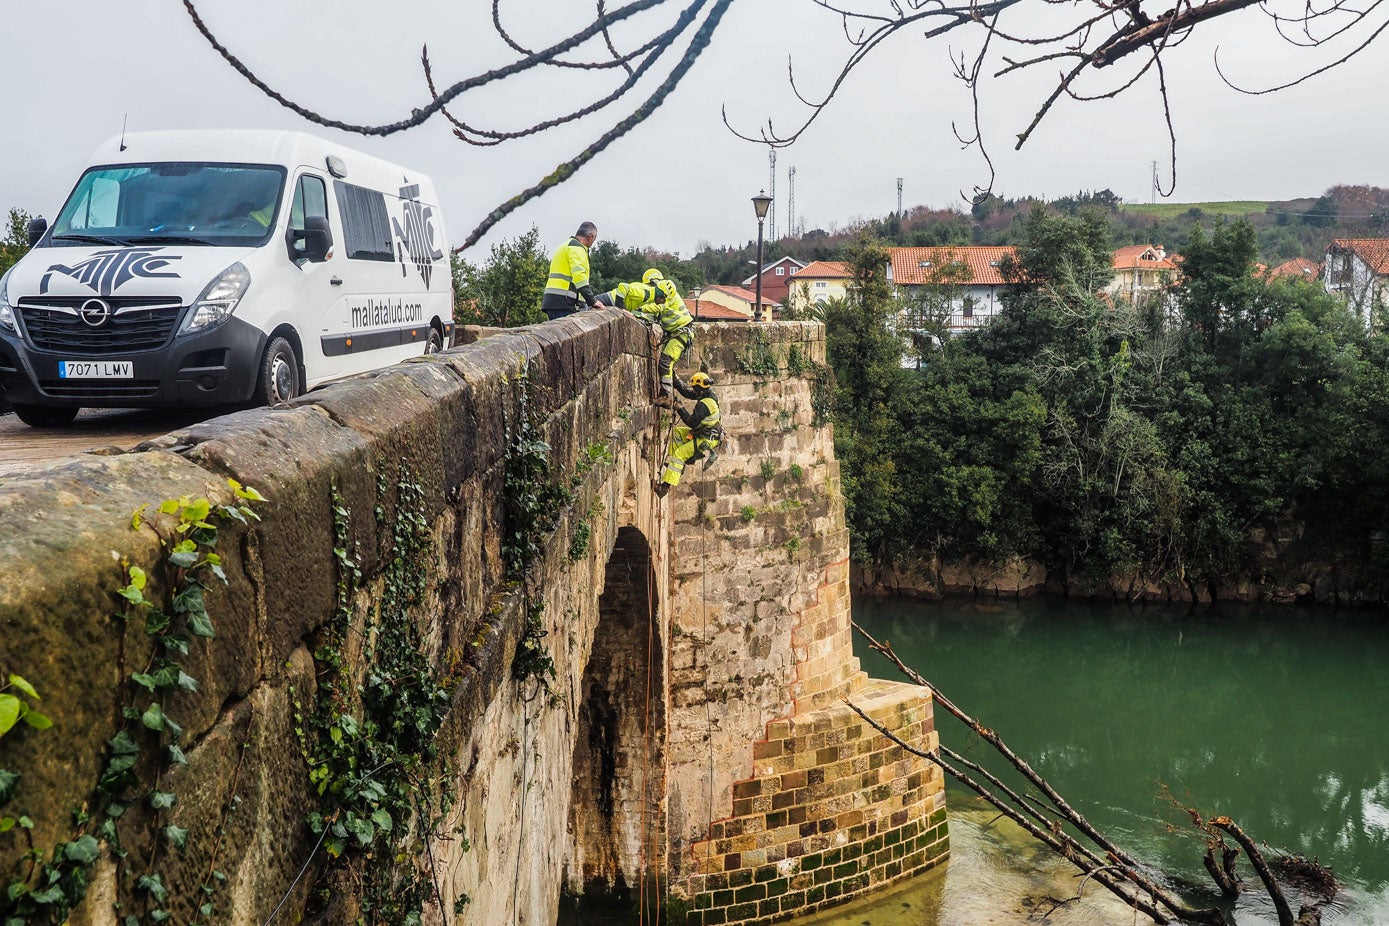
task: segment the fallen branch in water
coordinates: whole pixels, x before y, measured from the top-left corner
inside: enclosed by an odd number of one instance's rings
[[[942,744],[933,754],[914,748],[846,700],[848,706],[880,733],[910,753],[933,762],[1084,873],[1085,882],[1093,878],[1134,909],[1146,914],[1159,924],[1173,919],[1224,926],[1229,922],[1221,908],[1192,908],[1161,886],[1147,868],[1103,835],[994,732],[966,713],[899,658],[888,643],[878,641],[855,622],[854,629],[911,681],[930,690],[934,701],[991,745],[1046,798],[1046,803],[1018,793],[978,763],[965,759]],[[1228,897],[1240,893],[1240,879],[1233,866],[1242,848],[1260,877],[1279,914],[1280,926],[1313,926],[1321,920],[1316,906],[1302,908],[1295,921],[1282,891],[1258,848],[1230,818],[1221,816],[1208,821],[1192,809],[1183,808],[1206,839],[1205,865],[1217,887]],[[1327,899],[1336,892],[1330,870],[1297,856],[1303,864],[1295,867],[1314,883],[1333,885],[1329,893],[1318,891]],[[1091,849],[1065,830],[1068,823],[1099,850]],[[1046,915],[1062,905],[1079,899],[1079,894],[1067,901],[1046,898],[1055,905]],[[984,786],[963,771],[965,767],[979,775],[990,787]],[[1226,832],[1240,845],[1238,849],[1225,842],[1221,834]],[[1215,850],[1222,852],[1219,863],[1215,858]]]

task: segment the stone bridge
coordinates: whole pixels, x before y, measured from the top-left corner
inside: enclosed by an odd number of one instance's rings
[[[701,325],[688,369],[705,365],[716,379],[729,438],[714,468],[691,467],[675,493],[654,496],[670,415],[650,403],[655,371],[646,330],[621,312],[607,311],[497,334],[466,346],[316,391],[289,406],[245,412],[193,425],[130,452],[76,457],[6,479],[0,487],[0,668],[30,681],[52,728],[15,727],[0,740],[0,768],[21,774],[0,812],[18,822],[0,836],[10,900],[47,911],[81,895],[72,924],[176,923],[387,922],[390,902],[422,904],[424,923],[550,924],[617,907],[633,922],[766,923],[839,902],[940,863],[948,850],[941,773],[876,733],[845,705],[846,698],[923,750],[937,745],[929,694],[918,688],[867,678],[851,653],[847,534],[830,427],[821,417],[829,391],[822,326],[810,323]],[[260,521],[217,523],[222,585],[203,566],[204,599],[167,601],[190,574],[177,567],[171,516],[155,514],[164,499],[234,504],[228,478],[261,492]],[[151,681],[167,629],[116,593],[132,584],[134,566],[150,577],[142,595],[179,622],[206,605],[216,636],[191,634],[178,670],[197,680],[196,690]],[[413,714],[372,714],[383,700],[410,701]],[[367,832],[339,791],[367,801]],[[388,650],[420,670],[383,669]]]

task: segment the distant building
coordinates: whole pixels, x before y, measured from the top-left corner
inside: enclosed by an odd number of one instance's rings
[[[816,305],[822,305],[831,299],[845,297],[852,274],[846,263],[834,261],[815,261],[797,272],[790,288],[787,304],[795,311],[803,312]]]
[[[716,285],[703,288],[698,296],[685,295],[686,307],[701,320],[732,320],[753,321],[755,294],[749,290],[734,286]],[[762,303],[764,320],[771,321],[775,302],[767,297],[764,290]]]
[[[1266,276],[1270,280],[1290,278],[1320,281],[1322,274],[1322,265],[1303,257],[1297,257],[1278,265],[1267,271]]]
[[[786,298],[792,278],[804,268],[806,264],[788,256],[783,257],[764,266],[761,271],[763,297],[771,300],[773,304],[780,303]],[[752,275],[742,281],[742,286],[750,290],[754,289],[757,275]]]
[[[1327,250],[1323,264],[1322,281],[1328,291],[1346,300],[1352,310],[1368,328],[1371,324],[1376,310],[1383,312],[1389,293],[1389,238],[1361,238],[1357,239],[1334,239]]]
[[[890,257],[889,278],[899,291],[917,306],[916,315],[926,312],[953,334],[985,326],[1001,311],[1000,294],[1006,283],[999,268],[1004,259],[1015,255],[1016,249],[1010,246],[1000,247],[961,246],[957,247],[893,247],[887,249]],[[908,327],[913,327],[914,319],[903,319]]]
[[[1112,264],[1115,275],[1111,284],[1103,290],[1115,299],[1125,299],[1131,303],[1137,303],[1144,295],[1155,294],[1165,294],[1177,280],[1177,265],[1169,258],[1161,244],[1140,244],[1119,248],[1113,252]]]

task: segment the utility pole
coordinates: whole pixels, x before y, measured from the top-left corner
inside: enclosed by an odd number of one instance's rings
[[[897,188],[897,217],[900,219],[903,213],[903,187],[904,183],[902,177],[898,177],[896,182]]]
[[[795,190],[796,166],[789,166],[788,175],[788,200],[787,235],[794,236],[798,234],[796,227],[796,213]]]
[[[769,149],[770,184],[769,184],[771,203],[767,218],[768,234],[768,240],[773,242],[777,240],[775,208],[775,201],[776,191],[775,187],[776,175],[776,151],[773,147]]]

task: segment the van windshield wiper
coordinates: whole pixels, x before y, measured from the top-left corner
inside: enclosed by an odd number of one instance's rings
[[[99,244],[105,245],[109,244],[124,245],[128,243],[124,239],[113,237],[100,236],[83,234],[64,233],[53,235],[51,240],[68,240]]]
[[[160,243],[201,245],[214,246],[214,242],[201,237],[181,235],[145,235],[136,236],[126,239],[126,243],[133,244],[156,244]]]

